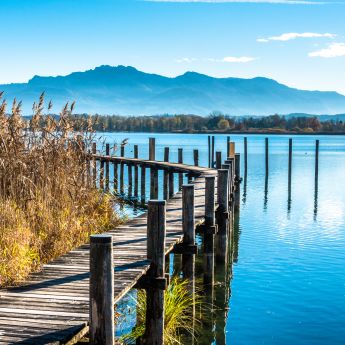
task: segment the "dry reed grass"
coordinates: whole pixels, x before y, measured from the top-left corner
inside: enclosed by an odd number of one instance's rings
[[[38,103],[33,106],[33,118],[27,122],[21,115],[21,104],[14,100],[10,114],[6,113],[7,104],[4,100],[0,105],[0,286],[13,284],[24,279],[31,271],[36,270],[44,263],[88,241],[89,234],[106,231],[118,224],[120,220],[113,209],[114,201],[111,196],[103,193],[95,188],[89,173],[88,164],[90,157],[87,152],[93,138],[91,122],[85,131],[75,130],[70,120],[74,105],[66,105],[58,118],[44,114],[44,95],[42,94]],[[49,113],[52,106],[51,101],[47,108]]]

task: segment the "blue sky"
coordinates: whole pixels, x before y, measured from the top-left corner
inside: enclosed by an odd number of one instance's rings
[[[0,0],[1,53],[0,58],[0,83],[25,82],[35,75],[63,75],[75,71],[89,69],[102,64],[117,65],[131,65],[143,71],[171,76],[181,74],[189,70],[220,77],[232,76],[248,78],[258,76],[270,77],[290,86],[305,89],[334,90],[345,94],[345,1],[235,0],[194,0],[146,1],[124,0]]]

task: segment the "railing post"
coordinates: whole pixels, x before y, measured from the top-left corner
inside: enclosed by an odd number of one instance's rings
[[[148,204],[147,233],[147,256],[151,261],[151,267],[147,274],[152,278],[163,278],[165,271],[165,246],[166,224],[166,202],[164,201],[151,200]],[[146,317],[146,324],[144,340],[145,344],[149,344],[164,345],[164,290],[163,290],[152,287],[147,290]]]
[[[206,176],[205,179],[206,182],[205,187],[205,221],[204,244],[204,283],[211,285],[213,284],[214,276],[214,235],[216,231],[215,220],[215,176]]]
[[[214,168],[214,163],[215,147],[215,136],[212,136],[212,145],[211,160],[211,167]]]
[[[183,164],[183,150],[182,148],[178,148],[178,162],[179,164]],[[179,191],[182,187],[183,183],[183,173],[179,173]]]
[[[172,169],[170,172],[169,170],[169,198],[172,198],[174,195],[174,173]]]
[[[120,164],[120,193],[123,194],[124,192],[124,164],[122,161]],[[125,152],[125,148],[123,144],[121,144],[120,153],[121,157],[124,157]]]
[[[93,183],[96,188],[97,180],[97,163],[95,158],[94,156],[92,160],[93,168],[93,174],[92,172],[93,179]],[[97,146],[96,142],[93,142],[92,145],[92,154],[95,155],[96,155],[97,151]]]
[[[134,167],[134,196],[136,199],[137,201],[138,197],[138,164],[135,164]],[[134,145],[134,158],[137,159],[138,159],[138,145]]]
[[[106,159],[105,166],[105,183],[106,189],[108,192],[109,188],[109,168],[110,162],[109,164],[109,159]],[[110,155],[110,144],[108,143],[106,143],[106,156],[109,157]]]
[[[168,200],[168,187],[169,177],[169,173],[168,169],[165,169],[164,171],[164,175],[163,192],[163,198],[164,200]],[[165,147],[164,150],[164,160],[165,162],[169,162],[169,147]]]
[[[129,162],[127,165],[128,169],[128,197],[131,198],[132,196],[132,182],[133,178],[132,173],[132,166]]]
[[[146,193],[146,169],[145,165],[141,165],[141,194],[140,192],[141,200],[141,204],[144,205],[145,205]]]
[[[149,159],[150,161],[154,161],[155,159],[155,149],[156,139],[154,138],[149,138]]]
[[[199,153],[198,149],[194,149],[193,151],[194,165],[195,166],[199,166]]]
[[[90,238],[90,345],[113,345],[115,332],[114,325],[114,278],[113,255],[113,241],[111,235],[92,235]]]
[[[222,159],[222,153],[221,151],[217,151],[216,154],[216,169],[221,169]]]

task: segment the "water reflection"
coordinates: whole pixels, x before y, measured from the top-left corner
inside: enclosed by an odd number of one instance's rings
[[[263,207],[265,211],[267,210],[268,198],[268,175],[266,172],[265,176],[265,180],[264,193],[264,207]]]

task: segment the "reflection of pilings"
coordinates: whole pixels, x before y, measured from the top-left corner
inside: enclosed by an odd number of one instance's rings
[[[240,194],[241,196],[240,189],[240,185],[237,185],[236,189],[234,193],[234,206],[235,212],[239,211],[240,203]]]
[[[242,200],[244,205],[246,203],[247,193],[247,174],[246,170],[244,175],[243,192],[243,198]]]
[[[132,196],[132,165],[130,164],[127,165],[128,169],[128,197],[131,198]]]
[[[314,194],[314,220],[316,220],[318,209],[318,180],[316,179],[315,178]]]
[[[140,194],[141,198],[141,203],[143,207],[145,205],[146,191],[146,167],[143,165],[141,165],[141,193]]]
[[[232,240],[233,238],[232,245],[232,261],[233,263],[237,263],[238,261],[238,247],[240,234],[239,221],[239,210],[236,211],[238,212],[234,212],[233,228],[232,229],[233,233]]]

